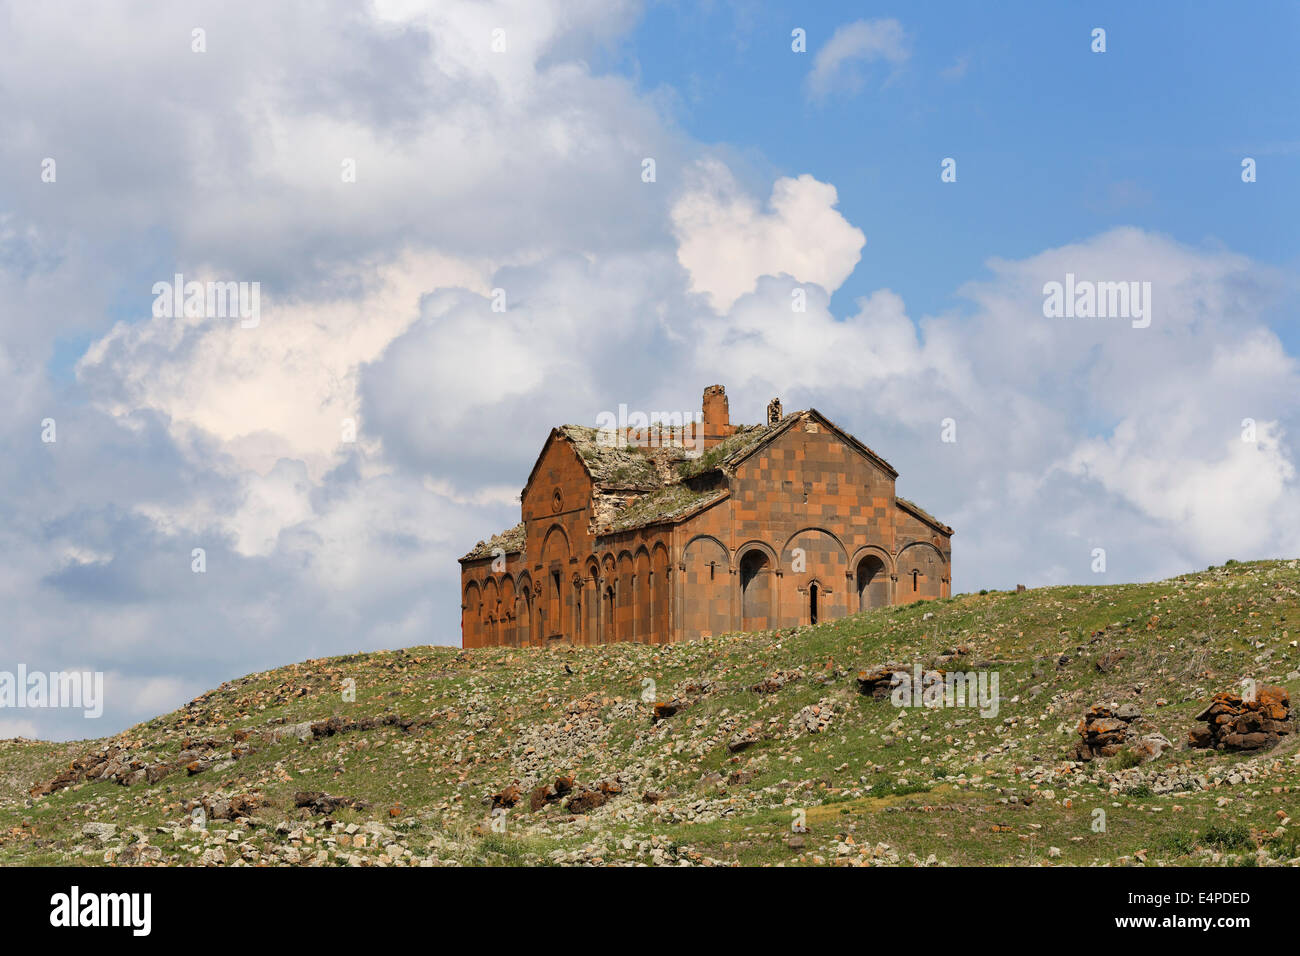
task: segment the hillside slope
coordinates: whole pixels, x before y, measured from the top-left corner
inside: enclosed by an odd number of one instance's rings
[[[1292,732],[1266,753],[1187,749],[1188,734],[1215,692],[1237,689],[1245,676],[1300,692],[1300,569],[1291,561],[1235,564],[1152,584],[996,592],[878,610],[818,626],[660,646],[476,650],[423,647],[310,661],[228,682],[176,711],[107,739],[72,745],[9,740],[0,744],[0,864],[101,863],[396,865],[507,863],[794,864],[1300,864],[1300,736]],[[972,707],[901,707],[861,692],[858,673],[884,663],[932,665],[997,676],[1001,696],[995,717]],[[1091,705],[1112,701],[1143,735],[1161,733],[1174,745],[1145,765],[1129,743],[1108,759],[1076,760],[1079,721]]]

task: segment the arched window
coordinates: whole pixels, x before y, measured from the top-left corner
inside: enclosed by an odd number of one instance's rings
[[[615,592],[613,586],[608,586],[605,591],[604,606],[604,640],[609,643],[618,639],[615,633]]]
[[[525,588],[521,593],[520,611],[518,621],[516,643],[521,646],[526,646],[532,642],[532,632],[531,593]]]
[[[551,598],[547,624],[551,636],[562,634],[562,607],[561,572],[556,570],[551,573]]]
[[[583,615],[581,581],[577,581],[575,585],[574,593],[573,626],[572,630],[574,643],[581,643],[583,638]]]

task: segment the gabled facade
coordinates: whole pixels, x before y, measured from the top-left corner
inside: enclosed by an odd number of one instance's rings
[[[753,631],[832,620],[867,608],[949,596],[952,529],[894,493],[897,472],[882,458],[813,409],[783,415],[776,399],[769,406],[766,426],[731,426],[724,389],[714,385],[705,391],[703,421],[686,432],[666,430],[623,435],[616,441],[592,428],[564,426],[551,431],[523,490],[521,523],[472,549],[461,561],[463,647],[630,641],[664,643],[739,630]],[[702,452],[693,458],[683,446],[697,441]]]

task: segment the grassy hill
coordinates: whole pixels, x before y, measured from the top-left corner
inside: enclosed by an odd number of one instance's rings
[[[480,650],[426,647],[315,660],[230,681],[178,710],[104,740],[62,745],[21,740],[0,743],[0,864],[109,863],[388,865],[561,863],[742,864],[1300,864],[1300,734],[1261,754],[1186,749],[1187,734],[1212,696],[1248,677],[1300,692],[1300,569],[1291,561],[1235,564],[1152,584],[991,592],[870,612],[817,626],[659,646]],[[1001,697],[996,718],[970,708],[901,708],[859,692],[857,672],[887,662],[933,664],[998,674]],[[1086,763],[1075,760],[1076,727],[1088,706],[1105,701],[1136,705],[1146,730],[1162,732],[1175,746],[1140,766],[1131,750]]]

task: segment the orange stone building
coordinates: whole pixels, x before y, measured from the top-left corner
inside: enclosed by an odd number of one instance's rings
[[[628,641],[663,643],[740,630],[752,631],[832,620],[867,608],[949,596],[952,529],[894,492],[897,472],[881,457],[813,409],[783,415],[778,399],[769,404],[766,425],[731,425],[723,387],[705,389],[702,421],[678,427],[603,429],[570,425],[552,429],[522,492],[522,521],[461,557],[462,639],[464,648]]]

